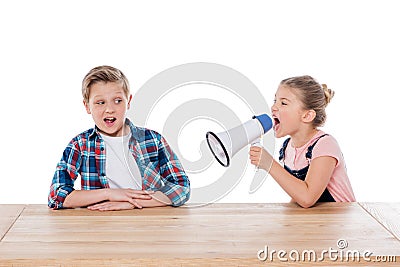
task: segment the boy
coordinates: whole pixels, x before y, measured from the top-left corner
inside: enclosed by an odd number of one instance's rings
[[[179,160],[162,136],[157,132],[147,129],[134,126],[126,117],[126,112],[130,107],[131,97],[128,80],[120,70],[109,66],[99,66],[91,70],[85,77],[82,83],[83,102],[88,114],[91,114],[96,126],[84,132],[72,139],[66,148],[54,174],[48,198],[48,206],[53,209],[83,207],[87,206],[90,210],[120,210],[146,207],[167,206],[165,205],[179,206],[185,203],[189,198],[190,192],[190,183]],[[73,186],[77,176],[81,176],[81,190],[75,190]]]

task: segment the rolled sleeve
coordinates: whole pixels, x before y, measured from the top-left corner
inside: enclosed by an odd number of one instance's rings
[[[168,182],[159,190],[163,193],[171,200],[172,206],[173,206],[177,207],[182,205],[189,200],[190,194],[190,187],[186,187],[177,185],[169,182]]]
[[[172,150],[164,138],[162,137],[159,145],[158,156],[159,154],[160,172],[164,179],[164,184],[161,188],[160,191],[164,193],[171,201],[173,206],[180,206],[189,200],[190,194],[190,182],[177,156]]]
[[[63,204],[67,195],[71,193],[74,189],[73,187],[69,186],[61,186],[55,189],[52,189],[48,199],[48,206],[53,209],[59,209],[63,208]]]
[[[60,161],[57,165],[57,167],[51,183],[50,190],[48,197],[48,205],[50,208],[57,209],[63,208],[63,204],[67,195],[71,193],[74,189],[74,182],[78,176],[77,168],[79,168],[80,160],[80,153],[71,142],[64,151],[63,155]]]

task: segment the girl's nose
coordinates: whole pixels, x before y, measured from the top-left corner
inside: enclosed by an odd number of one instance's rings
[[[271,111],[277,111],[278,110],[275,102],[271,107]]]

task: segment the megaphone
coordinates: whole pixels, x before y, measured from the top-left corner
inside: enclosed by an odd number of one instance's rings
[[[221,132],[216,134],[210,131],[206,133],[206,137],[207,143],[212,153],[216,159],[222,166],[227,167],[230,165],[231,159],[235,154],[245,146],[251,143],[253,143],[272,128],[273,125],[272,120],[267,114],[263,114],[258,116],[253,116],[251,120],[248,121],[243,124],[233,128],[227,131]]]

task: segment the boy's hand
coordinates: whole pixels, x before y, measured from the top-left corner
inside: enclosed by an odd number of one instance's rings
[[[137,199],[149,200],[153,198],[150,195],[154,193],[153,191],[138,190],[128,189],[107,189],[106,192],[107,196],[107,200],[111,202],[127,202],[138,208],[142,208],[142,206],[134,200]]]
[[[93,205],[87,207],[87,209],[92,210],[104,211],[108,211],[127,210],[134,209],[135,207],[134,205],[130,203],[125,201],[124,202],[120,202],[114,201],[116,202],[110,201],[109,202],[105,202]]]

